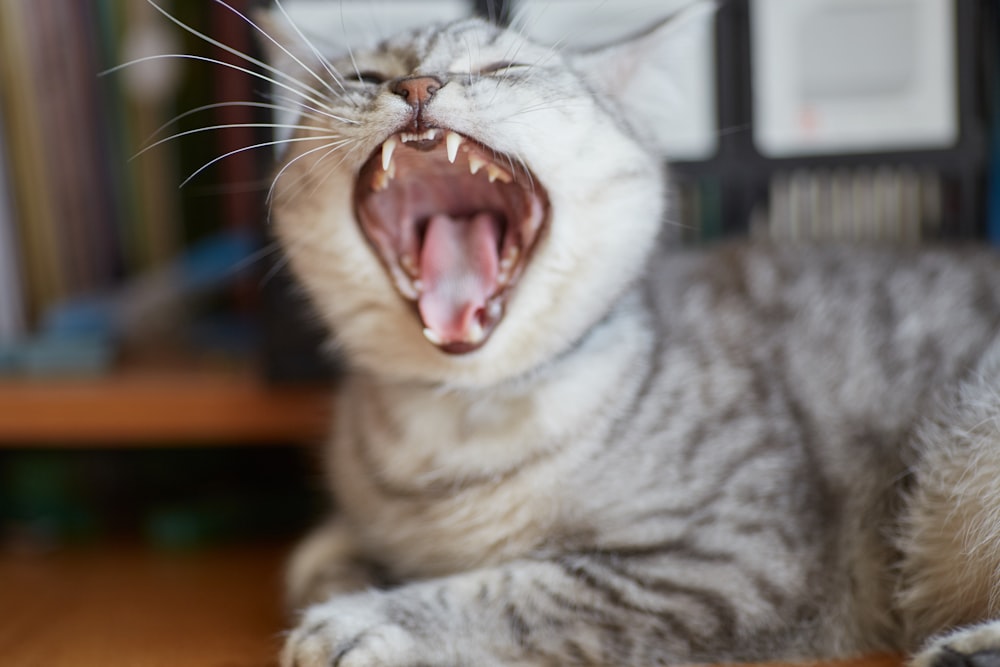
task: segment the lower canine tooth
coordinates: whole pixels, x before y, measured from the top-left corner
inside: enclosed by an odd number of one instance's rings
[[[479,322],[474,322],[471,326],[465,341],[470,344],[477,344],[483,341],[485,337],[485,331]]]
[[[373,178],[372,185],[373,183],[373,191],[380,192],[387,188],[390,177],[385,171],[381,172],[376,172]]]
[[[436,346],[441,346],[443,343],[439,336],[435,332],[429,328],[424,328],[423,333],[424,337],[430,342]]]
[[[418,274],[416,264],[412,255],[406,254],[400,258],[400,264],[404,270],[412,276],[417,276]]]

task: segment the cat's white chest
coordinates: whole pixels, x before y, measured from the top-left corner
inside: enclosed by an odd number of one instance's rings
[[[434,576],[506,560],[537,548],[548,536],[561,515],[557,468],[567,465],[562,442],[538,427],[534,401],[527,399],[478,404],[443,396],[415,398],[398,396],[380,398],[392,401],[391,408],[369,392],[364,401],[348,400],[354,412],[343,420],[351,425],[339,432],[333,473],[341,505],[351,519],[366,548],[377,559],[391,564],[395,574],[406,577]]]
[[[508,560],[544,547],[556,533],[575,530],[582,499],[574,496],[576,471],[606,444],[607,434],[638,390],[642,374],[635,372],[651,343],[645,330],[633,326],[608,325],[589,339],[583,349],[591,351],[522,383],[478,392],[436,390],[423,386],[387,383],[368,377],[355,377],[345,384],[340,402],[330,472],[339,502],[372,556],[408,577],[432,576]]]

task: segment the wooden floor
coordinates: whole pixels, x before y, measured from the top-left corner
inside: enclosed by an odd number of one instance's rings
[[[280,569],[287,549],[280,546],[245,547],[184,554],[163,554],[132,546],[99,547],[28,556],[0,552],[0,665],[7,667],[275,667],[285,621],[280,606]],[[834,664],[838,667],[900,667],[898,657],[880,656]]]

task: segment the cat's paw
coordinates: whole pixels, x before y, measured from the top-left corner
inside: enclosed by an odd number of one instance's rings
[[[979,625],[967,627],[934,639],[911,660],[911,667],[1000,667],[1000,620],[995,620]]]
[[[406,667],[436,663],[428,653],[427,643],[392,618],[392,608],[382,593],[366,593],[336,598],[329,602],[313,606],[306,611],[299,624],[286,641],[281,660],[282,667]]]

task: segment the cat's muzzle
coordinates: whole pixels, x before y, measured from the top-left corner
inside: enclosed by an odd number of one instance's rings
[[[362,229],[401,296],[413,304],[426,338],[446,353],[461,354],[480,349],[503,318],[511,293],[526,267],[550,213],[546,190],[524,165],[470,138],[449,130],[432,128],[417,132],[400,132],[388,137],[360,169],[355,188],[356,215]]]

